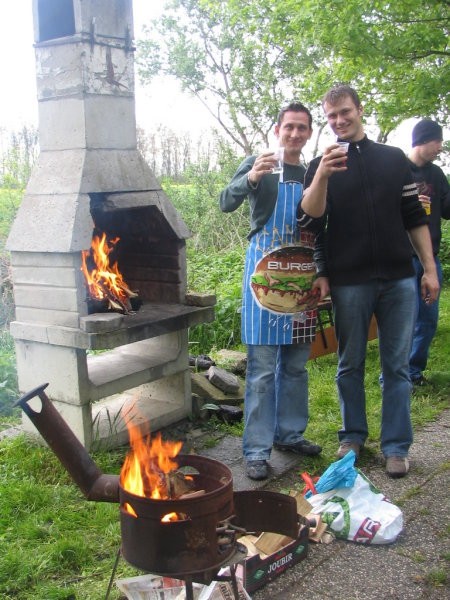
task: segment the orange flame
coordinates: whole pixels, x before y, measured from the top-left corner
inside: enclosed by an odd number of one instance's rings
[[[123,303],[127,305],[130,297],[134,297],[137,295],[130,290],[125,282],[116,262],[110,266],[110,255],[120,238],[118,237],[109,241],[108,244],[106,233],[102,233],[101,237],[94,235],[90,250],[82,250],[82,264],[81,269],[84,274],[88,287],[90,296],[95,299],[100,300],[108,299],[113,303],[115,298]],[[88,259],[92,259],[94,265],[91,269],[87,263]]]
[[[161,518],[161,522],[171,522],[180,520],[179,517],[176,512],[172,512],[165,515]]]
[[[133,494],[141,497],[155,499],[169,499],[166,480],[164,475],[178,468],[178,464],[174,459],[179,453],[182,447],[182,442],[163,441],[158,433],[154,438],[143,437],[140,428],[131,424],[130,416],[124,415],[129,433],[131,449],[126,457],[121,470],[120,481],[123,488]]]
[[[123,507],[126,512],[137,518],[137,514],[133,508],[129,503],[124,503]]]

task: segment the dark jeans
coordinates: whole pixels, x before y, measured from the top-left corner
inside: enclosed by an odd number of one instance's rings
[[[412,381],[419,379],[422,375],[426,367],[429,353],[429,349],[437,328],[439,313],[439,304],[438,300],[430,304],[426,304],[421,297],[420,288],[420,284],[423,273],[423,269],[421,264],[417,257],[414,257],[414,265],[416,273],[417,287],[417,316],[414,333],[411,353],[409,360],[409,370]],[[440,285],[442,286],[443,277],[441,264],[439,258],[435,256],[435,261]]]
[[[363,445],[368,434],[364,380],[366,351],[369,326],[373,314],[376,318],[378,327],[379,349],[383,378],[382,392],[381,449],[385,457],[392,456],[407,456],[412,440],[412,427],[410,417],[410,404],[411,386],[408,365],[415,319],[415,279],[413,277],[394,281],[374,280],[364,284],[344,286],[332,286],[331,293],[335,314],[335,322],[338,345],[338,369],[336,378],[343,425],[339,433],[340,441],[354,441]]]

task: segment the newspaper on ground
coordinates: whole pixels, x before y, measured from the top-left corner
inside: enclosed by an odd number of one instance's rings
[[[185,600],[186,596],[185,582],[178,579],[147,574],[142,576],[116,580],[116,584],[120,591],[123,592],[128,600]],[[193,583],[193,590],[194,600],[225,600],[234,599],[234,595],[231,582],[227,581],[214,581],[209,585],[205,585]],[[241,580],[237,578],[239,600],[252,600],[244,588]],[[224,570],[219,574],[230,574]]]
[[[123,592],[128,600],[185,600],[186,596],[185,586],[185,582],[181,580],[173,578],[149,574],[140,576],[116,580],[116,584],[120,591]],[[201,591],[205,586],[193,583],[194,600],[198,600]]]

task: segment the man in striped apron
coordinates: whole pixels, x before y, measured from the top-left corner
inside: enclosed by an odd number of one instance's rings
[[[267,478],[272,447],[304,455],[318,455],[322,448],[306,440],[303,435],[308,421],[308,376],[306,365],[315,333],[316,307],[322,293],[314,282],[316,270],[313,258],[314,233],[300,232],[296,226],[296,211],[302,196],[302,186],[305,169],[300,163],[300,153],[312,134],[312,118],[308,109],[300,103],[294,102],[281,110],[274,131],[280,146],[284,148],[284,163],[282,173],[273,173],[276,157],[270,152],[248,157],[242,162],[230,183],[220,195],[220,207],[223,212],[235,211],[248,197],[251,214],[251,223],[243,283],[242,324],[242,340],[247,346],[247,369],[244,413],[245,417],[243,448],[247,476],[258,481]]]

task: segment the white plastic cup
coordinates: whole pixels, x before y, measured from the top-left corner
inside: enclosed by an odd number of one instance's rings
[[[346,142],[338,141],[337,143],[341,149],[345,151],[345,153],[348,153],[349,143],[350,142]]]
[[[338,141],[335,143],[337,143],[341,150],[343,150],[347,155],[349,147],[349,142],[346,142]],[[341,162],[335,166],[342,167],[346,166],[347,157],[345,157],[345,159]]]
[[[269,149],[268,152],[273,154],[276,161],[275,165],[272,169],[272,173],[275,174],[279,174],[283,172],[284,152],[284,147],[278,147],[273,149]]]

